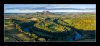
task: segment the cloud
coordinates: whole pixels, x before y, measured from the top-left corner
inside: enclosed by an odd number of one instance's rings
[[[45,11],[56,12],[97,12],[94,10],[6,10],[3,12],[8,13],[28,13],[41,12]]]
[[[92,4],[5,4],[4,7],[4,13],[28,13],[37,12],[41,12],[45,10],[47,10],[51,12],[96,12],[96,5],[94,4],[90,5]]]

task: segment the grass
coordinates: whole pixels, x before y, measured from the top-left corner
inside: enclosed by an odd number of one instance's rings
[[[68,25],[69,23],[69,25],[74,27],[78,29],[87,30],[96,30],[96,16],[94,15],[82,15],[78,16],[77,18],[77,15],[75,19],[75,17],[70,18],[72,17],[69,18],[65,16],[64,17],[66,18],[59,17],[57,18],[61,18],[62,19],[58,20],[61,24],[58,24],[52,21],[56,18],[58,17],[57,16],[52,16],[50,17],[50,16],[46,17],[45,16],[44,17],[44,19],[41,19],[41,17],[43,17],[43,16],[42,16],[35,17],[40,19],[36,20],[37,23],[34,25],[32,25],[37,27],[37,28],[52,32],[61,32],[72,29],[70,28],[69,28],[66,26],[65,25]],[[24,34],[26,33],[22,33],[17,30],[14,28],[14,24],[12,23],[10,19],[9,20],[5,20],[4,25],[5,29],[4,32],[5,30],[5,35],[4,40],[5,42],[10,41],[16,41],[23,42],[24,40],[24,42],[37,41],[33,38],[35,38],[35,35],[29,35],[34,37],[32,38],[31,38],[28,36]],[[28,23],[28,21],[27,19],[21,19],[21,18],[19,19],[23,22],[22,23],[25,23],[23,27],[27,27],[26,26],[28,27],[30,25],[31,27],[32,24],[27,25],[29,24],[27,24]],[[41,41],[45,41],[45,39],[44,38],[40,38],[37,40]],[[48,18],[48,17],[52,18],[49,20],[45,21],[46,18]],[[40,31],[39,35],[41,33]],[[69,36],[71,37],[70,34]],[[56,17],[54,18],[52,17]],[[26,22],[27,22],[26,24],[25,21]],[[61,25],[62,23],[63,25]],[[55,35],[54,37],[56,37]],[[85,41],[84,39],[83,41]]]
[[[23,34],[17,34],[16,36],[20,39],[26,42],[30,41],[30,38],[27,37]]]
[[[76,18],[70,19],[66,19],[62,21],[69,23],[72,27],[73,26],[78,29],[89,30],[96,30],[96,16],[92,15],[88,16],[90,15],[84,16],[84,15]]]

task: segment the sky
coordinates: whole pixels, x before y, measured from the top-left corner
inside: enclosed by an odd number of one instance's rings
[[[57,12],[96,12],[96,4],[4,4],[4,13],[27,13],[40,12],[44,11]]]

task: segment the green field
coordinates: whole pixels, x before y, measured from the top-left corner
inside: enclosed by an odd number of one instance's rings
[[[34,15],[26,14],[21,16],[20,14],[18,15],[14,14],[10,16],[6,16],[10,18],[8,19],[4,19],[4,25],[5,31],[4,29],[5,34],[4,41],[7,42],[28,42],[41,41],[39,42],[43,41],[41,42],[45,41],[43,42],[48,41],[72,41],[70,40],[76,41],[74,40],[73,39],[74,35],[78,33],[82,36],[81,37],[78,41],[87,41],[84,39],[95,39],[96,25],[96,14],[87,14],[71,15],[64,15],[50,14],[46,15],[38,13],[39,14],[32,14]],[[29,28],[29,30],[27,29],[25,28]],[[17,28],[16,26],[17,23]]]

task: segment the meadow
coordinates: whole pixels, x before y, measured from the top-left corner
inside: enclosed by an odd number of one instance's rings
[[[69,15],[70,14],[62,14],[64,15],[60,14],[48,13],[47,14],[41,13],[31,13],[27,14],[23,13],[24,14],[20,14],[16,13],[18,14],[5,14],[4,24],[5,30],[4,29],[5,34],[4,41],[7,42],[32,42],[37,41],[41,42],[42,40],[42,42],[55,41],[68,41],[66,42],[70,41],[74,42],[75,41],[91,41],[92,38],[92,41],[95,41],[96,39],[96,14],[91,13],[77,14],[76,15],[73,13]]]

